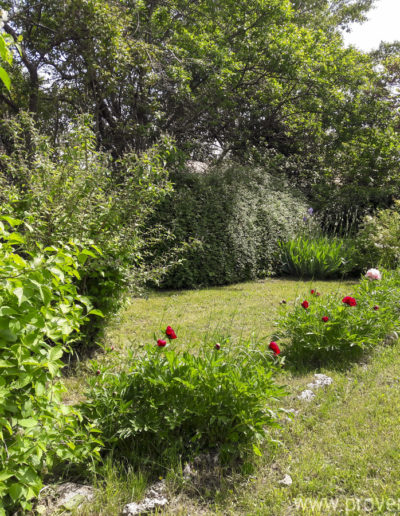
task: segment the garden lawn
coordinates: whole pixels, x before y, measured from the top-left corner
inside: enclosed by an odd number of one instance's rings
[[[264,447],[262,457],[254,459],[254,468],[249,476],[230,471],[213,486],[191,486],[183,481],[181,470],[175,467],[165,474],[173,502],[163,514],[207,514],[280,515],[303,514],[329,515],[336,514],[395,514],[400,512],[400,447],[398,437],[400,406],[400,344],[386,347],[379,345],[369,358],[360,363],[330,370],[292,371],[289,364],[279,380],[288,386],[290,394],[283,402],[285,408],[299,411],[292,420],[282,419],[282,430],[272,432],[283,444],[275,448],[269,444]],[[268,345],[282,298],[290,303],[314,288],[322,293],[337,291],[344,295],[351,295],[354,282],[303,282],[292,280],[270,279],[264,281],[193,291],[153,293],[146,299],[134,299],[108,330],[107,347],[114,345],[116,353],[123,353],[127,347],[141,345],[159,337],[169,323],[174,327],[178,335],[177,345],[194,349],[202,344],[207,345],[206,335],[221,334],[235,339],[264,336]],[[117,482],[115,472],[106,474],[106,486],[91,508],[78,513],[84,515],[117,515],[124,503],[132,500],[122,475]],[[327,373],[334,381],[332,385],[318,391],[315,399],[308,403],[297,399],[298,395],[312,379],[315,372]],[[288,474],[294,483],[285,487],[279,482]],[[106,354],[103,359],[111,361],[113,354]]]
[[[198,290],[171,291],[151,293],[147,297],[132,299],[126,308],[108,329],[107,343],[114,346],[117,351],[130,347],[143,345],[163,336],[167,325],[172,325],[178,336],[176,343],[183,347],[192,349],[209,340],[214,335],[231,338],[235,341],[241,338],[248,339],[253,335],[259,340],[264,337],[268,340],[273,331],[281,300],[292,302],[313,288],[322,293],[338,291],[345,296],[351,290],[354,282],[314,281],[316,282],[281,279],[269,279]]]

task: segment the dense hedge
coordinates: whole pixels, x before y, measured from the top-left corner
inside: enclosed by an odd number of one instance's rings
[[[157,211],[158,222],[167,227],[173,234],[177,242],[196,242],[188,247],[182,262],[173,267],[162,283],[165,288],[195,287],[205,285],[217,285],[252,279],[272,273],[276,266],[277,241],[293,237],[303,222],[303,217],[307,209],[306,201],[300,193],[264,170],[232,165],[223,168],[215,168],[203,173],[187,171],[174,178],[176,185],[174,193],[167,197]],[[156,253],[166,252],[168,243],[157,247]]]

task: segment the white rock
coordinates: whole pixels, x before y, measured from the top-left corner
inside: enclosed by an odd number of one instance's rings
[[[125,506],[122,513],[125,516],[136,516],[148,514],[148,513],[153,511],[158,508],[161,508],[168,504],[168,500],[165,498],[145,498],[142,502],[138,503],[130,503]]]
[[[146,492],[146,497],[139,503],[133,502],[126,505],[123,510],[122,514],[125,516],[135,516],[144,515],[154,511],[155,509],[163,507],[168,504],[168,500],[165,495],[166,488],[165,483],[162,481],[155,484],[149,488]]]
[[[333,379],[330,377],[323,374],[315,374],[314,377],[315,378],[314,382],[308,384],[309,389],[318,388],[329,385],[333,383]]]
[[[77,484],[71,482],[67,482],[56,487],[55,492],[56,501],[54,507],[57,508],[69,510],[72,510],[77,508],[84,503],[91,501],[94,497],[94,488],[90,486]]]
[[[314,392],[311,390],[305,390],[301,392],[301,393],[298,397],[298,399],[306,401],[311,401],[315,396]]]
[[[279,481],[279,483],[285,486],[289,486],[292,485],[293,481],[290,475],[286,474],[283,479]]]

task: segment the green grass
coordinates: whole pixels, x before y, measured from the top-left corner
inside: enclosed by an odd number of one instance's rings
[[[314,288],[322,293],[327,292],[339,291],[344,294],[350,291],[355,282],[347,281],[339,282],[317,281],[310,282],[284,279],[269,279],[265,280],[199,290],[173,291],[150,293],[147,298],[132,299],[130,303],[110,327],[107,334],[107,343],[120,351],[128,347],[137,346],[154,341],[154,333],[161,337],[167,325],[171,325],[177,332],[179,345],[193,349],[213,335],[228,336],[235,340],[250,338],[252,334],[262,337],[268,338],[274,330],[274,325],[281,300],[292,301]]]
[[[276,448],[265,446],[263,457],[255,459],[251,474],[243,475],[240,470],[218,471],[212,482],[196,483],[184,482],[179,464],[165,473],[172,500],[164,515],[272,515],[311,514],[320,515],[345,514],[395,514],[400,512],[400,447],[398,436],[400,417],[400,344],[390,347],[378,346],[369,359],[342,370],[335,369],[318,371],[296,372],[287,367],[280,381],[288,386],[291,393],[284,401],[286,408],[299,411],[292,421],[283,421],[283,428],[275,435],[283,444]],[[206,341],[204,335],[220,334],[231,335],[232,339],[247,338],[253,333],[268,339],[282,299],[291,302],[313,288],[323,293],[338,291],[344,294],[351,294],[353,282],[302,282],[291,280],[274,279],[265,281],[194,291],[153,293],[146,299],[134,299],[108,330],[107,346],[114,345],[117,353],[124,353],[124,349],[152,341],[154,332],[171,324],[177,331],[179,345],[194,349]],[[105,474],[96,507],[98,515],[118,515],[130,486],[140,486],[132,495],[138,499],[143,491],[143,474],[134,479],[131,472],[126,479],[111,468]],[[334,378],[334,384],[317,392],[317,397],[309,404],[296,398],[312,379],[314,372],[322,372]],[[292,477],[293,484],[286,488],[279,483],[286,473]],[[71,380],[71,396],[81,383],[79,379]],[[124,493],[123,497],[113,496],[114,492]],[[113,354],[106,354],[103,359],[110,360]],[[95,514],[87,510],[82,515]]]

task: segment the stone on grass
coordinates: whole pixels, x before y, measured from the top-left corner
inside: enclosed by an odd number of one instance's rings
[[[315,378],[314,382],[307,384],[310,389],[323,387],[329,385],[333,383],[333,379],[330,377],[323,374],[314,374],[314,378]]]
[[[311,390],[305,390],[301,392],[301,393],[298,397],[298,399],[306,401],[311,401],[315,396],[314,392]]]
[[[146,496],[141,502],[137,503],[133,502],[126,505],[123,510],[122,514],[125,516],[136,516],[148,514],[156,510],[156,509],[164,507],[168,504],[168,500],[165,495],[166,491],[165,481],[160,481],[149,488],[146,492]]]
[[[293,481],[290,475],[286,474],[283,479],[279,481],[279,485],[280,484],[284,486],[288,486],[292,485]]]
[[[54,486],[47,486],[42,489],[40,497],[41,500],[35,509],[38,514],[44,515],[56,513],[62,511],[63,515],[66,512],[71,512],[78,509],[83,504],[91,501],[94,497],[94,488],[91,486],[69,482]]]

